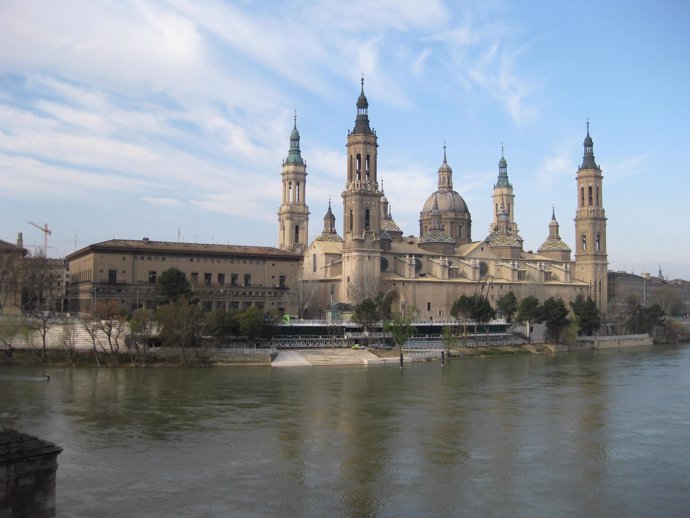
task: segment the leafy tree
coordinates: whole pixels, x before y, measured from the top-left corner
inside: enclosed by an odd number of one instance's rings
[[[368,331],[374,323],[381,319],[380,308],[379,304],[377,304],[375,300],[370,298],[366,298],[356,306],[352,318],[352,320],[362,325],[365,331]]]
[[[391,320],[386,321],[384,328],[387,332],[390,332],[395,343],[398,347],[401,355],[404,346],[408,340],[415,332],[415,328],[411,324],[414,318],[416,312],[412,310],[395,315]]]
[[[497,309],[501,312],[508,322],[510,322],[515,314],[517,310],[517,299],[515,294],[513,291],[509,291],[497,301]]]
[[[576,317],[580,335],[590,336],[601,327],[601,314],[594,301],[589,297],[585,300],[584,296],[579,294],[574,302],[571,302],[571,306]]]
[[[222,310],[215,310],[205,315],[204,324],[204,334],[218,338],[229,336],[237,336],[240,332],[239,311],[233,311],[229,312]]]
[[[132,365],[136,365],[139,361],[143,367],[146,363],[148,350],[148,342],[150,338],[154,333],[155,324],[153,313],[149,310],[142,308],[135,310],[128,321],[131,342],[128,344],[128,348]]]
[[[161,304],[165,304],[182,300],[189,302],[194,302],[193,297],[194,293],[191,285],[182,271],[176,268],[170,268],[162,273],[157,281],[155,291]]]
[[[448,353],[453,347],[454,349],[457,346],[458,340],[455,334],[453,326],[444,326],[442,330],[442,341]]]
[[[641,308],[640,313],[640,326],[641,332],[644,332],[652,334],[654,330],[657,326],[663,326],[665,321],[665,312],[659,304],[653,304],[653,305],[645,308]]]
[[[627,332],[635,334],[642,333],[646,333],[653,334],[655,327],[664,325],[665,319],[665,313],[659,304],[655,304],[648,307],[642,307],[634,298],[629,297],[627,301],[627,306],[625,310],[625,320]]]
[[[247,337],[256,346],[259,338],[269,338],[273,334],[275,327],[275,320],[258,308],[254,307],[250,307],[245,311],[239,314],[237,317],[239,324],[239,330],[242,335]]]
[[[487,322],[495,317],[495,312],[487,298],[479,294],[473,294],[472,296],[462,295],[453,303],[450,313],[457,319],[462,318],[476,322],[481,323]]]
[[[200,344],[201,333],[200,333],[203,315],[196,304],[191,304],[184,296],[159,307],[156,313],[156,320],[159,325],[159,334],[162,344],[171,347],[181,347],[185,362],[188,361],[187,354],[187,350]]]
[[[518,310],[516,319],[521,322],[540,322],[542,321],[539,302],[535,296],[530,295],[521,300],[518,306]]]
[[[473,321],[475,328],[475,337],[478,332],[478,324],[483,324],[489,321],[495,317],[495,312],[487,298],[480,294],[476,293],[471,296],[463,295],[458,298],[453,304],[450,312],[452,316],[459,320],[461,319]]]
[[[546,325],[547,331],[547,340],[559,341],[561,332],[569,323],[568,314],[568,310],[561,298],[557,299],[550,297],[544,303],[541,308],[541,317]]]

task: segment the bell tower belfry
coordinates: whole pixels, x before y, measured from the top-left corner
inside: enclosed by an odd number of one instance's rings
[[[344,213],[343,221],[342,294],[347,301],[358,303],[362,291],[366,291],[373,295],[377,294],[380,281],[381,247],[380,239],[381,217],[380,205],[382,194],[379,188],[377,173],[377,135],[370,127],[368,115],[368,102],[363,90],[364,79],[362,77],[360,95],[357,101],[357,112],[354,129],[347,135],[347,176],[345,188],[342,194]]]
[[[589,122],[587,122],[587,134],[584,141],[584,153],[582,165],[578,168],[577,177],[577,185],[578,207],[575,219],[575,236],[576,242],[575,265],[575,278],[588,283],[590,287],[590,296],[595,302],[600,311],[607,312],[607,271],[608,267],[606,241],[606,222],[605,211],[603,206],[602,171],[595,161],[593,150],[593,141],[589,133]]]
[[[302,253],[306,250],[308,243],[308,226],[309,212],[306,202],[306,163],[302,158],[299,144],[300,136],[296,126],[296,114],[295,112],[294,125],[290,137],[290,146],[288,155],[282,165],[282,202],[278,213],[279,221],[279,249]]]

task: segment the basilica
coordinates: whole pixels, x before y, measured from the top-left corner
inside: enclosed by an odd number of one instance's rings
[[[342,193],[342,229],[339,234],[330,201],[323,222],[323,230],[312,242],[308,242],[309,211],[306,198],[307,167],[300,150],[300,136],[296,123],[290,136],[290,148],[282,167],[282,202],[279,209],[279,249],[303,256],[300,283],[309,286],[314,308],[326,309],[354,304],[382,293],[390,300],[395,313],[414,307],[418,320],[449,320],[452,303],[461,295],[484,294],[493,305],[506,293],[513,291],[518,300],[533,294],[541,301],[552,296],[570,303],[579,295],[590,296],[606,312],[607,284],[606,220],[603,204],[602,171],[596,163],[588,124],[582,164],[578,168],[574,194],[577,198],[575,251],[560,238],[558,221],[553,211],[544,242],[536,253],[525,251],[514,216],[515,196],[508,174],[507,160],[501,155],[492,197],[493,220],[485,236],[473,234],[471,212],[463,198],[453,187],[453,171],[444,154],[438,173],[438,189],[430,195],[419,212],[419,235],[405,235],[395,221],[378,175],[377,164],[378,149],[377,136],[370,126],[363,81],[357,104],[354,128],[347,135],[347,158],[344,167],[344,189]]]

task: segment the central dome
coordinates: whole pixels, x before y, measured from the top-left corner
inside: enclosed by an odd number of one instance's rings
[[[424,213],[430,212],[434,206],[434,200],[437,199],[438,209],[443,213],[451,212],[460,213],[469,213],[468,207],[463,199],[456,191],[443,189],[431,194],[424,204],[422,211]]]

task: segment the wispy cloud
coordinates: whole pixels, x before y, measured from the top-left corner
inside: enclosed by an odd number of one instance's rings
[[[606,164],[604,173],[607,179],[607,183],[614,184],[631,177],[646,173],[648,170],[647,166],[648,162],[648,155],[639,155],[632,157],[621,157],[615,158],[608,164]]]

